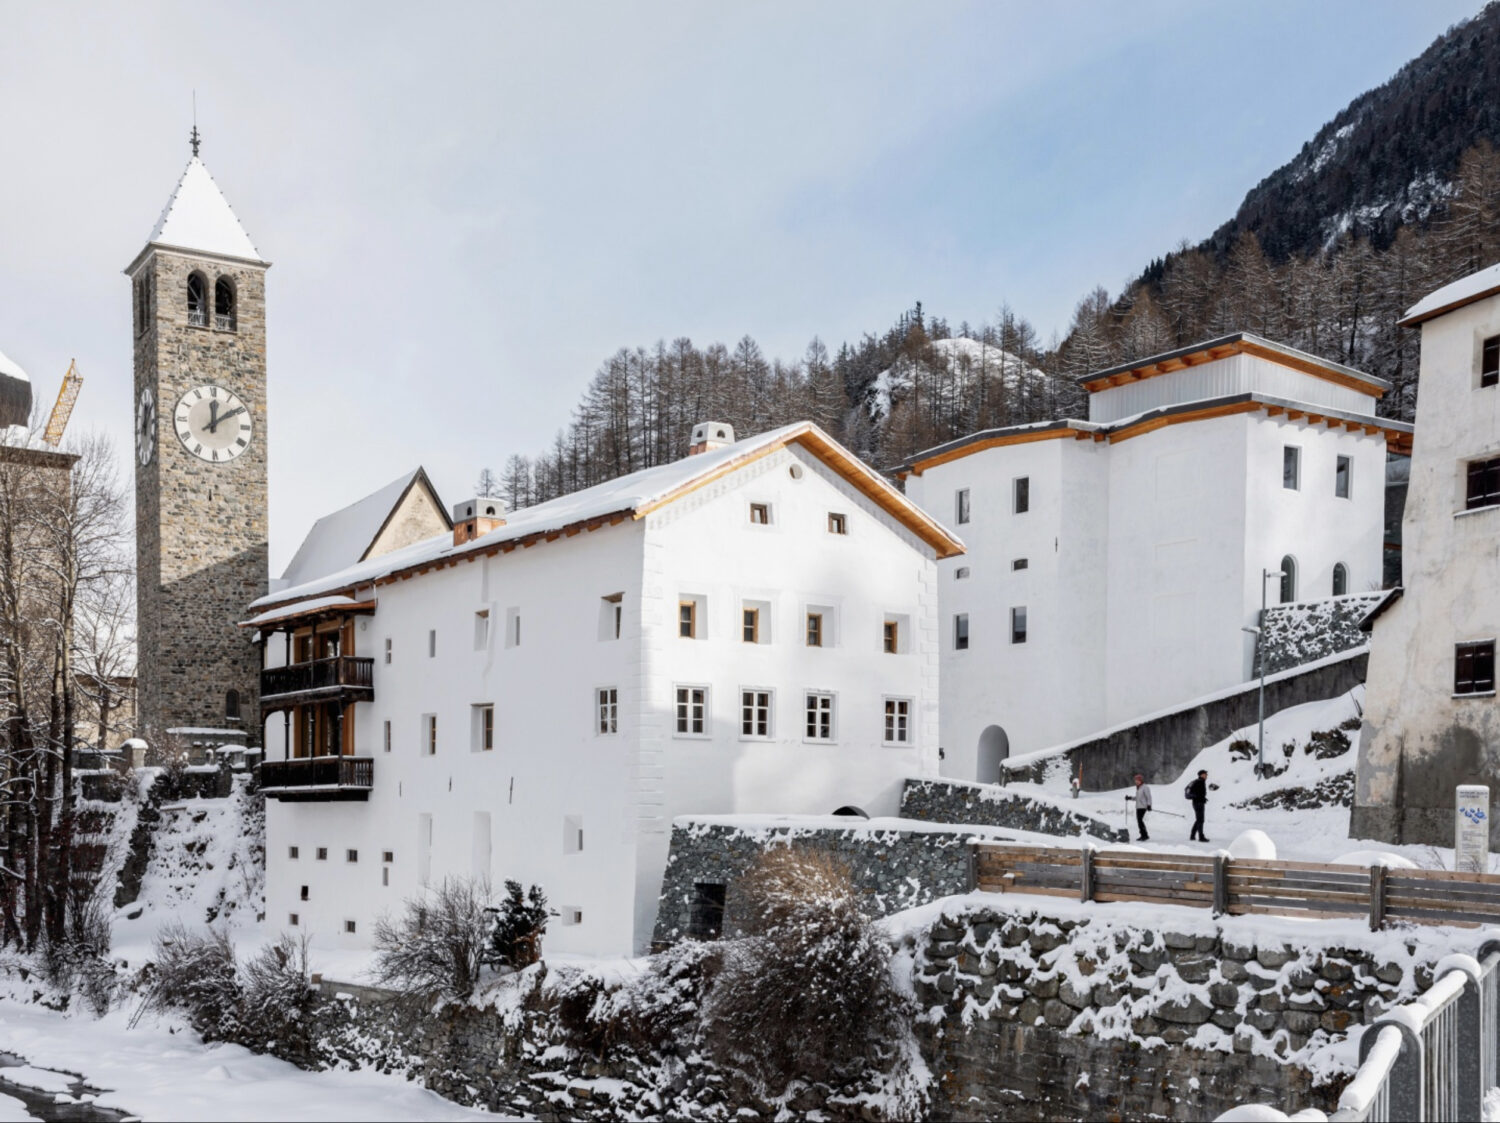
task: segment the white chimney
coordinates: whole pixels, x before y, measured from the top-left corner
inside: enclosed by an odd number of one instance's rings
[[[721,448],[736,442],[733,427],[726,423],[718,422],[703,422],[694,427],[688,452],[689,456]]]
[[[505,523],[506,506],[504,500],[492,497],[481,497],[459,502],[452,507],[454,546],[463,544],[490,532]]]

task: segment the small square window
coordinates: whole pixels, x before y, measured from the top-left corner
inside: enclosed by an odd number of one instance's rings
[[[614,687],[597,689],[597,732],[602,735],[611,735],[618,732],[618,690]]]
[[[300,922],[299,914],[295,913],[289,913],[289,926],[299,926]]]
[[[1289,490],[1300,490],[1300,447],[1287,445],[1283,448],[1283,488]]]
[[[319,847],[316,851],[316,859],[320,861],[326,861],[328,857],[328,849],[325,847]]]
[[[954,615],[953,622],[953,644],[955,650],[967,650],[969,646],[969,619],[968,614],[963,613]]]
[[[683,735],[703,735],[706,731],[706,707],[707,687],[677,687],[676,692],[676,733]]]
[[[967,566],[961,566],[955,568],[954,575],[954,580],[961,580],[969,578],[971,569]]]
[[[805,639],[807,647],[823,647],[823,614],[809,612],[806,617]]]
[[[1455,648],[1455,680],[1454,693],[1460,695],[1493,693],[1495,689],[1495,640],[1458,644]]]
[[[358,849],[346,849],[346,861],[349,863],[358,863]]]
[[[394,859],[394,852],[389,850],[383,851],[382,860],[385,863],[393,863]]]
[[[1350,498],[1351,490],[1352,464],[1352,457],[1340,454],[1336,459],[1335,484],[1335,495],[1339,498]]]
[[[837,535],[847,535],[847,520],[846,515],[839,513],[829,513],[828,518],[828,529],[829,533]]]
[[[756,608],[743,608],[742,613],[742,639],[744,643],[754,644],[759,643],[760,610]]]
[[[1029,477],[1019,477],[1013,481],[1013,510],[1015,514],[1027,513],[1029,509]]]
[[[770,736],[771,726],[771,695],[769,691],[761,690],[742,690],[742,725],[741,736],[747,738],[766,738]]]
[[[957,524],[969,524],[971,511],[970,506],[970,489],[964,488],[957,491],[955,497],[955,515]]]
[[[829,742],[834,739],[834,695],[826,693],[810,692],[806,694],[806,722],[805,735],[807,740]]]
[[[1482,346],[1480,384],[1481,388],[1495,386],[1500,382],[1500,336],[1492,336],[1484,340]]]
[[[1012,571],[1019,571],[1029,569],[1029,559],[1025,558],[1017,558],[1012,561]]]
[[[295,846],[290,846],[288,849],[288,856],[290,860],[297,860],[299,857],[299,847]]]
[[[910,701],[906,699],[887,698],[884,702],[884,741],[888,744],[907,744],[910,740],[909,722],[910,718]]]
[[[583,911],[579,906],[563,905],[559,910],[559,918],[562,925],[567,926],[576,926],[581,924],[583,919]]]
[[[310,898],[310,889],[308,885],[302,885],[300,888],[300,892],[299,899],[302,901],[308,901]]]
[[[357,928],[356,921],[352,920],[344,920],[344,932],[347,934],[355,934]]]
[[[1468,462],[1467,470],[1466,509],[1476,509],[1500,504],[1500,457],[1486,460]]]
[[[769,525],[771,520],[770,505],[765,503],[750,503],[750,522],[754,525]]]
[[[1011,644],[1024,644],[1027,640],[1027,607],[1012,607],[1010,611],[1011,635]]]
[[[898,621],[885,621],[883,625],[883,652],[887,654],[894,654],[899,652],[900,629]]]

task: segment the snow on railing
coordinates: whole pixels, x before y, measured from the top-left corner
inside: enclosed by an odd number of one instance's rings
[[[1364,1033],[1360,1041],[1360,1064],[1331,1116],[1312,1108],[1290,1115],[1266,1104],[1242,1104],[1218,1116],[1216,1123],[1296,1120],[1336,1123],[1387,1123],[1398,1120],[1422,1123],[1481,1119],[1484,1092],[1495,1085],[1500,1069],[1500,940],[1486,942],[1478,959],[1465,955],[1449,955],[1437,964],[1434,983],[1421,997],[1385,1012]]]

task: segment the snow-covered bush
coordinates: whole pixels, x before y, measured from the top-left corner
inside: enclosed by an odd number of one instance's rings
[[[63,939],[45,939],[42,951],[42,964],[45,977],[53,986],[80,995],[99,1016],[109,1009],[117,981],[115,970],[109,956],[112,935],[109,909],[101,896],[92,891],[70,894]]]
[[[466,999],[473,993],[489,950],[493,921],[490,914],[491,892],[487,880],[450,877],[420,897],[406,901],[397,917],[381,916],[375,926],[373,940],[375,953],[374,976],[377,983],[412,998],[435,996]]]
[[[238,1032],[241,994],[233,943],[223,930],[213,929],[192,932],[178,922],[162,929],[155,942],[154,955],[155,979],[145,1001],[146,1008],[159,1012],[175,1009],[185,1012],[193,1029],[207,1041],[230,1039]]]
[[[892,979],[890,944],[862,911],[847,869],[827,855],[782,848],[770,851],[736,884],[730,910],[747,935],[721,943],[721,962],[704,1004],[703,1026],[708,1046],[721,1064],[739,1069],[773,1093],[794,1081],[827,1082],[855,1077],[884,1059],[883,1048],[896,1039],[906,1000]]]
[[[486,961],[496,966],[519,970],[539,961],[541,954],[541,942],[550,917],[556,914],[548,909],[545,892],[535,884],[523,895],[521,883],[509,879],[505,883],[506,895],[494,911],[495,921]]]
[[[270,1049],[273,1045],[299,1054],[310,1051],[316,1027],[312,1017],[321,999],[310,979],[307,938],[283,934],[279,940],[266,946],[245,964],[240,973],[240,1042],[255,1048]]]
[[[595,971],[562,971],[553,985],[558,998],[557,1019],[572,1046],[601,1055],[622,1046],[643,1054],[684,1055],[693,1051],[698,1029],[698,1015],[707,978],[717,971],[720,943],[683,941],[649,958],[644,971],[613,988]]]

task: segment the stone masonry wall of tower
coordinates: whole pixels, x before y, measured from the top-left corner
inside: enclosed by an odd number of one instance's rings
[[[236,626],[247,603],[268,592],[267,440],[264,267],[155,249],[138,266],[132,278],[147,278],[152,307],[147,329],[134,340],[135,403],[147,385],[154,391],[156,408],[155,451],[148,466],[136,462],[138,598],[138,698],[141,733],[156,742],[170,728],[241,728],[252,744],[259,743],[259,656],[249,634]],[[230,463],[208,463],[189,453],[172,427],[175,405],[185,392],[209,383],[234,392],[248,405],[254,423],[250,448]],[[195,269],[204,274],[210,295],[218,277],[230,277],[236,290],[236,330],[188,324],[187,279]],[[241,722],[226,722],[226,696],[233,689],[241,699]]]

